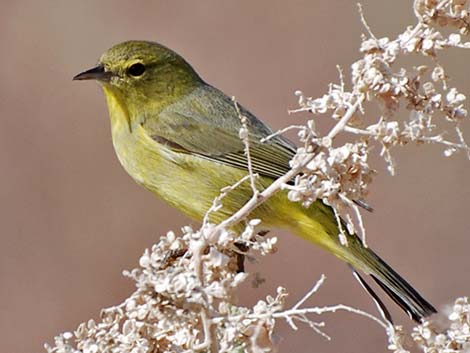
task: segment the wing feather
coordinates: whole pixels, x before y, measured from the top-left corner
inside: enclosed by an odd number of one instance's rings
[[[154,116],[147,116],[142,123],[145,130],[156,142],[162,143],[178,152],[189,153],[207,159],[242,169],[247,169],[248,163],[244,148],[244,144],[239,136],[239,131],[242,125],[233,101],[222,92],[208,85],[204,85],[175,103],[165,108]],[[271,129],[244,108],[240,106],[240,111],[247,119],[249,132],[251,161],[254,172],[266,177],[277,178],[289,171],[289,162],[297,150],[294,144],[282,136],[277,136],[262,144],[261,139],[273,133]]]

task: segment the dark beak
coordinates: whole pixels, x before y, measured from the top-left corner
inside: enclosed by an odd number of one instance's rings
[[[73,80],[94,80],[105,81],[109,81],[112,76],[112,73],[110,72],[105,71],[105,69],[103,65],[99,65],[90,69],[80,73],[73,77]]]

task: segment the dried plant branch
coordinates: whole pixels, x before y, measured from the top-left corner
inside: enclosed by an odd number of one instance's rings
[[[271,197],[277,192],[281,190],[283,186],[301,172],[316,156],[315,149],[314,149],[307,154],[303,156],[303,161],[298,164],[297,166],[292,168],[288,173],[277,179],[267,188],[257,195],[255,195],[241,208],[237,212],[227,219],[220,223],[219,228],[228,228],[240,222],[241,220],[246,218],[252,211]],[[328,144],[341,130],[356,111],[359,106],[360,101],[355,102],[347,112],[327,136],[326,143]]]
[[[249,174],[250,179],[250,183],[253,193],[253,197],[257,198],[259,194],[259,191],[256,186],[256,180],[259,176],[253,172],[252,162],[250,152],[249,132],[247,120],[247,117],[242,115],[238,104],[234,97],[232,97],[237,113],[242,124],[242,128],[240,129],[239,134],[240,139],[244,142],[245,148],[245,153],[247,157],[247,166]]]

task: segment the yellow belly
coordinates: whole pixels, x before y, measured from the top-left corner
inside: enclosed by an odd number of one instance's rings
[[[116,129],[113,133],[113,143],[118,157],[122,165],[134,180],[173,206],[179,209],[192,218],[200,221],[210,207],[214,199],[219,195],[222,188],[237,182],[246,175],[246,171],[214,162],[189,154],[177,152],[164,145],[160,144],[149,137],[140,126],[131,132],[125,129]],[[247,181],[239,186],[236,191],[230,193],[223,201],[224,206],[213,220],[218,221],[231,214],[243,205],[251,196],[251,188]],[[264,177],[259,183],[260,188],[264,188],[273,181]]]

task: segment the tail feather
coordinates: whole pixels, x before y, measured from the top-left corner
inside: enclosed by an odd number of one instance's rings
[[[364,279],[360,276],[359,272],[354,269],[351,265],[349,265],[351,268],[353,272],[354,277],[356,278],[361,285],[371,297],[372,298],[381,314],[381,316],[387,320],[390,324],[394,325],[392,317],[390,313],[385,305],[381,299],[374,291]]]
[[[290,229],[305,239],[322,247],[350,265],[355,269],[370,275],[393,301],[406,311],[413,320],[420,322],[425,318],[437,312],[435,308],[427,301],[405,280],[369,248],[365,248],[360,238],[355,235],[348,235],[346,247],[339,242],[338,235],[338,226],[332,209],[319,201],[307,210],[299,206],[298,212],[293,215],[289,204],[287,219],[292,219]],[[286,211],[281,209],[279,215]],[[343,229],[348,229],[345,224]]]
[[[420,322],[425,318],[437,312],[437,310],[427,301],[404,279],[384,261],[370,249],[365,249],[368,254],[368,266],[371,276],[374,280],[390,297],[398,305],[416,322]]]

